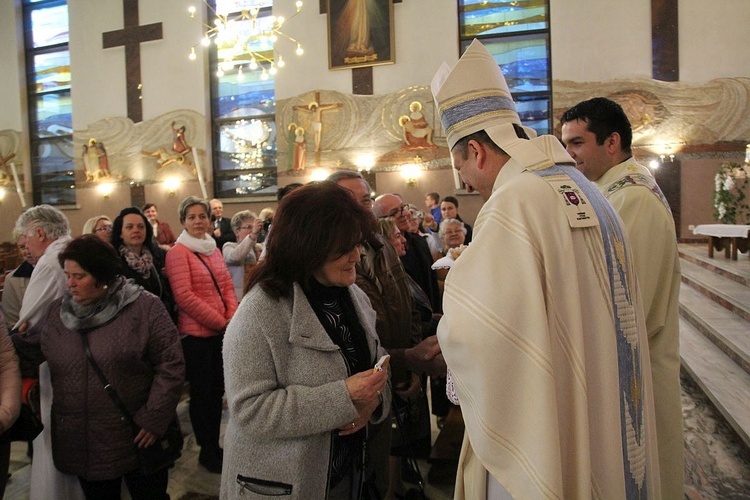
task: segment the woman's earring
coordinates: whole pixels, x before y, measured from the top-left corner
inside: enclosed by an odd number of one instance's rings
[[[103,289],[106,289],[104,290],[108,289],[108,285],[105,284],[103,287]]]

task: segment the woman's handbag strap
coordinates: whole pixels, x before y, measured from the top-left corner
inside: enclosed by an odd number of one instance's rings
[[[114,388],[108,381],[108,380],[93,357],[88,340],[88,331],[80,331],[85,353],[89,362],[103,385],[106,392],[116,405],[120,411],[126,418],[134,429],[140,429],[130,414]]]

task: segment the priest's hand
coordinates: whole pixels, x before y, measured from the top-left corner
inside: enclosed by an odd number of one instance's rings
[[[447,371],[447,367],[444,359],[436,336],[430,336],[415,346],[405,350],[405,356],[407,367],[412,371],[419,373],[423,372],[432,377],[444,377]]]

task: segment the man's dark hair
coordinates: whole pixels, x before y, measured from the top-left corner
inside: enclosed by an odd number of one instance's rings
[[[617,103],[609,99],[601,97],[597,97],[579,103],[564,112],[561,118],[561,124],[577,120],[587,122],[587,130],[595,134],[597,144],[602,145],[612,133],[617,132],[621,139],[621,148],[624,153],[631,154],[632,134],[632,127],[622,107]]]
[[[439,204],[441,200],[440,197],[439,193],[435,192],[430,192],[425,195],[429,197],[437,204]]]
[[[304,185],[301,183],[291,183],[282,187],[277,190],[277,201],[281,201],[281,199],[294,190]]]
[[[119,251],[120,246],[124,244],[122,237],[122,233],[124,221],[124,216],[132,214],[137,215],[141,217],[145,225],[146,236],[143,245],[145,247],[154,255],[156,246],[154,241],[153,228],[150,222],[141,211],[141,210],[134,206],[122,209],[118,216],[114,220],[112,226],[111,240],[114,248]]]
[[[145,211],[153,207],[154,208],[158,210],[158,207],[153,203],[146,203],[142,208],[142,210],[145,214]]]
[[[110,285],[120,273],[120,259],[118,254],[112,246],[102,241],[96,235],[88,234],[72,239],[59,254],[57,259],[62,268],[66,260],[74,261],[84,270],[93,276],[96,281],[97,285]]]
[[[496,153],[508,156],[508,154],[501,148],[494,143],[484,129],[464,137],[456,142],[452,150],[460,154],[461,158],[465,160],[468,158],[468,143],[470,140],[474,140],[484,145]],[[513,126],[517,137],[519,138],[528,140],[529,138],[525,130],[521,126],[514,123]]]
[[[257,283],[273,297],[287,296],[291,290],[294,282],[306,287],[315,271],[319,270],[329,259],[337,258],[349,251],[375,231],[376,223],[373,213],[353,198],[348,190],[330,181],[310,183],[294,190],[283,198],[273,218],[273,229],[269,234],[266,244],[268,249],[266,258],[257,265],[250,279],[248,289]]]

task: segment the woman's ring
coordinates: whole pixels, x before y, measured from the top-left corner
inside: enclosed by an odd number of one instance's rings
[[[353,421],[351,425],[351,426],[353,429],[356,428],[356,425]]]
[[[379,397],[381,395],[381,391],[377,390],[376,392]]]

